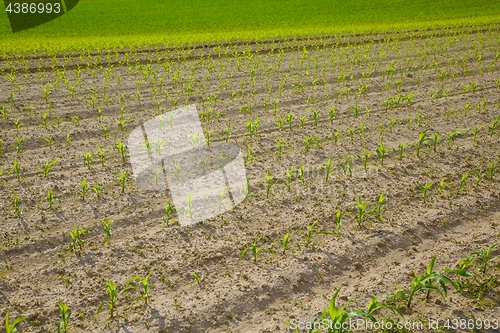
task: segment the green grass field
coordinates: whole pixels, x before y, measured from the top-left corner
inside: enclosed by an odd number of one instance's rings
[[[348,2],[337,0],[258,0],[250,1],[216,0],[209,2],[202,0],[82,0],[75,8],[62,17],[32,29],[12,34],[2,1],[0,19],[0,49],[3,54],[45,49],[47,51],[92,48],[174,44],[256,39],[327,34],[338,32],[353,32],[382,31],[390,29],[407,29],[500,22],[500,1],[482,0],[465,1],[461,0],[432,1],[428,0],[399,1],[395,0],[353,0]]]

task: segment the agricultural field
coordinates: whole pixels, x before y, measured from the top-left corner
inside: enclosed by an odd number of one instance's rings
[[[4,1],[0,3],[0,56],[31,53],[55,54],[63,52],[80,52],[99,49],[120,49],[191,45],[250,40],[265,40],[288,37],[302,37],[324,35],[335,33],[371,33],[392,30],[407,30],[497,23],[500,19],[500,2],[492,0],[475,0],[465,2],[461,0],[432,1],[420,0],[402,2],[393,0],[353,0],[347,3],[339,0],[282,0],[278,1],[260,0],[247,1],[217,0],[207,5],[205,0],[170,0],[167,5],[162,0],[80,0],[75,8],[57,19],[31,29],[12,34],[4,7]]]
[[[500,316],[500,105],[500,24],[484,23],[406,30],[371,31],[219,43],[78,50],[46,54],[36,50],[4,54],[0,61],[0,305],[1,331],[11,332],[83,332],[350,332],[498,332]],[[130,134],[145,122],[187,106],[196,106],[208,148],[227,142],[241,147],[246,173],[245,199],[233,208],[197,224],[181,226],[179,222],[185,207],[175,207],[169,191],[144,190],[135,180],[130,155]],[[355,329],[320,329],[321,320],[347,324],[350,319],[365,323]],[[166,143],[156,141],[144,148],[161,150]],[[221,191],[219,207],[230,198]]]

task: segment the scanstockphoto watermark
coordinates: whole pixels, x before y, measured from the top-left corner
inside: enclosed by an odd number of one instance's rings
[[[409,320],[396,322],[388,321],[373,321],[362,318],[350,318],[344,322],[334,322],[328,319],[321,320],[317,319],[311,322],[300,321],[293,319],[288,322],[288,327],[290,331],[297,332],[303,331],[308,332],[320,332],[332,330],[343,331],[360,331],[364,332],[368,331],[391,330],[402,330],[415,332],[418,331],[429,330],[433,331],[442,328],[449,330],[480,330],[484,329],[498,331],[500,323],[498,319],[475,318],[460,318],[450,318],[443,320],[429,318],[424,321],[413,321]]]
[[[403,321],[395,323],[390,321],[372,321],[360,318],[350,318],[343,322],[334,322],[328,319],[311,321],[301,321],[293,319],[289,321],[289,329],[294,332],[300,331],[307,332],[313,331],[316,332],[327,332],[328,330],[359,331],[385,330],[404,329],[413,331],[424,330],[424,328],[433,328],[428,326],[421,322],[411,321]]]
[[[185,226],[200,222],[225,212],[242,202],[248,193],[246,172],[242,153],[240,148],[237,144],[222,142],[214,142],[208,143],[203,131],[197,110],[195,105],[190,105],[182,108],[167,112],[145,122],[133,130],[128,137],[128,146],[134,178],[140,189],[147,191],[168,191],[178,214],[179,225]]]

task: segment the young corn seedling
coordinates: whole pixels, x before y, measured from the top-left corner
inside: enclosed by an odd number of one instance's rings
[[[259,239],[257,236],[254,241],[248,245],[246,245],[240,255],[243,258],[250,248],[255,263],[256,262],[257,262],[258,257],[262,255],[260,252],[261,251],[265,248],[257,246],[257,243]],[[269,249],[267,249],[265,250],[269,251]]]
[[[192,216],[192,202],[193,194],[191,193],[189,194],[188,194],[186,202],[186,207],[179,209],[181,210],[175,210],[179,213],[187,216],[191,218]]]
[[[286,115],[286,121],[289,126],[289,130],[292,131],[292,127],[293,115],[289,113],[289,114]]]
[[[278,127],[279,131],[283,131],[284,129],[286,118],[284,117],[281,118],[279,117],[278,116],[276,126]]]
[[[151,157],[152,152],[153,148],[153,147],[148,139],[146,139],[144,144],[141,148],[141,150],[147,153],[148,157],[152,158]],[[161,153],[162,146],[160,146],[157,152],[159,156]]]
[[[444,190],[448,188],[451,184],[446,182],[444,178],[443,177],[440,181],[439,186],[437,191],[439,193],[437,194],[441,194],[445,191]]]
[[[325,170],[325,182],[329,182],[328,181],[331,171],[335,168],[332,164],[332,159],[330,158],[329,157],[328,161],[323,163],[323,166]]]
[[[281,101],[278,99],[277,99],[273,101],[273,112],[275,115],[278,110],[278,105]]]
[[[172,279],[165,274],[161,274],[159,278],[159,280],[164,282],[168,288],[173,288],[176,284],[177,280]]]
[[[49,96],[51,95],[52,91],[51,89],[46,86],[43,87],[44,97],[47,104],[48,102]]]
[[[472,265],[478,267],[483,275],[487,275],[487,270],[488,264],[492,261],[500,259],[500,256],[492,257],[491,258],[491,253],[500,243],[495,243],[487,249],[476,252],[471,253],[471,257],[472,256],[479,261],[479,264],[474,264]]]
[[[20,217],[22,213],[20,207],[20,203],[19,198],[17,194],[14,190],[11,190],[13,194],[13,202],[10,207],[10,208],[13,212],[15,216]]]
[[[51,162],[45,162],[45,164],[43,168],[37,168],[37,170],[41,172],[43,177],[47,178],[48,177],[50,172],[54,169],[55,164],[57,163],[57,159]]]
[[[102,220],[101,221],[101,222],[103,226],[105,237],[105,241],[104,246],[110,245],[109,244],[111,240],[111,233],[110,226],[113,221],[111,218],[107,218]]]
[[[101,162],[101,164],[104,168],[104,163],[105,163],[107,156],[106,158],[105,152],[100,148],[102,147],[98,146],[97,147],[98,154],[97,155]]]
[[[421,126],[422,114],[420,114],[417,110],[416,114],[417,112],[417,117],[416,122],[419,127]]]
[[[71,317],[72,313],[68,311],[68,306],[60,300],[59,299],[57,304],[59,308],[61,316],[61,321],[59,321],[58,325],[58,329],[57,333],[68,333],[72,326],[69,326],[69,321]]]
[[[357,130],[359,135],[359,139],[362,140],[363,136],[365,123],[364,119],[363,119]],[[382,132],[382,137],[383,135],[383,130]]]
[[[79,115],[74,115],[76,116],[72,116],[72,118],[71,118],[75,126],[79,126],[80,122],[80,118]]]
[[[45,201],[48,203],[49,207],[49,209],[52,209],[53,206],[57,201],[60,205],[61,201],[59,198],[55,197],[52,190],[48,190],[46,197],[44,198],[40,201],[40,206],[44,200]]]
[[[10,312],[8,309],[5,320],[5,325],[6,333],[18,333],[18,331],[16,327],[18,324],[25,320],[25,316],[22,316],[15,318],[13,322],[10,322]]]
[[[74,229],[74,231],[69,231],[70,240],[69,251],[72,252],[78,253],[82,253],[84,248],[85,240],[83,237],[84,234],[89,232],[89,230],[87,229],[79,229],[75,224]],[[78,246],[78,250],[77,252],[76,246]]]
[[[23,138],[15,138],[15,147],[16,153],[20,154],[22,149],[21,146],[22,142],[25,140],[25,137],[21,137]]]
[[[183,170],[182,169],[180,165],[178,164],[177,160],[174,160],[173,163],[174,168],[174,172],[175,178],[179,179],[181,178],[181,174]]]
[[[317,109],[313,109],[312,112],[311,116],[309,116],[313,119],[313,123],[316,127],[318,125],[319,119],[319,111]]]
[[[379,296],[377,297],[372,297],[367,306],[367,310],[366,310],[369,314],[373,314],[376,311],[380,309],[385,309],[383,308],[390,310],[394,315],[398,315],[402,317],[403,315],[396,307],[383,302],[378,301],[382,298],[387,298],[387,296]]]
[[[299,119],[300,126],[302,129],[305,125],[307,121],[307,118],[304,116]]]
[[[26,125],[20,122],[20,119],[15,120],[11,121],[13,122],[13,126],[11,128],[16,130],[16,133],[18,133],[21,128],[26,127],[27,127]]]
[[[492,136],[497,128],[499,127],[500,123],[500,114],[492,123],[491,125],[488,125],[489,135]]]
[[[189,140],[191,144],[191,147],[194,149],[196,145],[199,141],[199,133],[194,133],[190,138]]]
[[[497,167],[496,163],[492,162],[491,161],[486,169],[486,171],[487,177],[491,180],[493,180],[494,177],[497,169]]]
[[[476,172],[476,186],[479,186],[483,179],[484,178],[485,170],[481,169],[477,169]]]
[[[247,126],[248,134],[251,136],[257,136],[258,134],[258,129],[260,124],[260,120],[258,118],[254,120],[256,121],[247,121]]]
[[[210,130],[210,131],[205,128],[204,127],[205,140],[206,142],[208,147],[210,147],[211,143],[214,139],[214,136],[215,130]]]
[[[168,202],[164,205],[165,215],[163,218],[164,224],[166,226],[168,226],[168,224],[172,215],[175,213],[175,208],[171,201],[166,201]]]
[[[0,116],[5,119],[7,119],[8,114],[9,112],[6,106],[2,106],[2,108],[0,108]]]
[[[21,167],[19,163],[15,158],[13,161],[13,167],[6,170],[8,175],[9,174],[14,173],[19,182],[21,182],[21,178],[22,180],[23,178],[21,175]]]
[[[292,167],[287,171],[285,180],[284,181],[288,191],[292,190],[291,189],[291,184],[293,179],[293,175],[295,170],[295,167],[294,166],[290,166]]]
[[[467,102],[464,108],[464,116],[468,116],[467,115],[471,107],[470,103],[468,102]]]
[[[338,131],[332,132],[332,138],[333,140],[335,145],[337,145],[340,134],[340,131],[336,130]]]
[[[458,269],[450,269],[446,268],[442,270],[448,273],[455,274],[457,278],[456,285],[457,291],[461,292],[465,291],[469,286],[467,282],[462,279],[465,277],[470,277],[473,275],[466,269],[470,266],[475,266],[474,263],[474,256],[475,255],[471,254],[469,256],[461,260],[458,265]]]
[[[287,141],[282,138],[278,138],[276,141],[277,147],[278,145],[277,151],[277,155],[280,156],[284,153],[284,149],[287,148],[289,148]]]
[[[313,139],[314,141],[313,137],[309,136],[304,136],[305,142],[305,153],[306,153],[310,150],[313,143],[314,143]]]
[[[360,160],[362,161],[364,168],[365,172],[367,169],[367,162],[369,158],[372,154],[372,153],[367,152],[366,146],[364,147],[363,148],[363,155],[356,154],[355,156]]]
[[[462,175],[461,180],[459,186],[457,190],[457,193],[459,193],[463,191],[468,184],[466,182],[467,178],[468,180],[469,175],[470,174],[466,173]]]
[[[115,146],[114,147],[119,153],[122,159],[122,162],[125,163],[126,157],[126,146],[119,140],[115,141],[117,142]]]
[[[131,305],[137,301],[140,300],[144,300],[146,306],[150,302],[149,287],[149,279],[151,274],[149,274],[144,278],[143,278],[139,276],[134,277],[128,280],[127,279],[126,285],[136,280],[140,280],[140,285],[138,286],[132,286],[131,290],[132,289],[137,289],[142,288],[142,294],[135,299],[134,300],[131,304]]]
[[[421,275],[417,275],[416,268],[414,271],[414,277],[409,285],[411,289],[408,296],[407,308],[411,308],[411,303],[414,295],[420,291],[427,291],[426,299],[429,299],[430,293],[432,291],[436,291],[445,299],[447,295],[447,288],[446,284],[450,284],[457,289],[455,282],[454,282],[446,276],[439,272],[433,271],[436,258],[437,257],[433,256],[428,266],[427,272]],[[436,283],[442,286],[440,290],[435,284]]]
[[[0,277],[5,277],[6,275],[6,274],[10,272],[10,266],[8,264],[1,262],[0,263]],[[4,268],[6,272],[3,271]]]
[[[461,135],[461,132],[459,130],[455,130],[446,136],[448,136],[447,142],[448,146],[452,146],[451,145],[455,140],[455,139]]]
[[[358,118],[360,115],[360,108],[357,102],[356,103],[352,108],[353,114],[355,118]]]
[[[89,170],[91,169],[91,165],[93,161],[93,156],[92,152],[87,152],[89,153],[85,153],[81,156],[84,158],[84,166],[87,166]]]
[[[127,180],[128,175],[128,171],[120,171],[122,172],[118,173],[119,181],[116,183],[120,186],[121,190],[121,193],[124,193],[126,188],[128,184],[128,178]]]
[[[160,138],[160,139],[154,141],[153,144],[154,149],[156,154],[160,157],[162,154],[162,149],[168,144],[164,140]],[[151,151],[151,145],[148,140],[147,142],[146,140],[144,150],[148,152],[148,155],[150,155]]]
[[[335,114],[338,109],[334,107],[330,107],[329,110],[329,118],[330,122],[334,122],[333,121],[335,118],[336,117]]]
[[[430,139],[430,140],[432,143],[433,147],[433,151],[436,152],[437,150],[437,146],[439,138],[443,135],[442,134],[441,132],[436,132],[434,133],[433,134],[433,138]]]
[[[356,220],[358,224],[358,227],[362,228],[362,225],[365,221],[368,214],[369,213],[367,209],[369,202],[362,203],[361,199],[359,195],[357,198],[356,204],[358,211],[356,216]]]
[[[90,188],[87,183],[87,181],[86,179],[82,179],[84,180],[80,181],[80,191],[79,191],[75,194],[79,194],[80,195],[82,202],[83,200],[84,202],[86,193],[90,190]]]
[[[227,194],[227,186],[223,187],[220,193],[218,198],[217,199],[216,198],[219,211],[222,211],[223,207],[224,209],[224,204],[230,200],[230,199]]]
[[[99,184],[96,184],[91,187],[90,186],[90,190],[94,192],[96,200],[100,198],[102,193],[104,189],[104,187]]]
[[[193,276],[193,282],[191,283],[195,283],[196,282],[200,287],[202,280],[203,282],[204,276],[201,276],[198,272],[194,271],[191,273]]]
[[[224,138],[223,136],[224,141],[228,142],[229,137],[231,133],[230,130],[230,125],[229,122],[224,131]]]
[[[278,242],[283,249],[282,254],[282,256],[284,256],[286,252],[286,251],[290,246],[294,244],[291,240],[292,233],[288,233],[284,235],[282,240],[279,240]],[[297,243],[295,243],[296,245],[299,249],[300,251],[300,245]]]
[[[117,122],[117,124],[119,129],[122,133],[125,132],[126,128],[125,125],[127,121],[127,120],[124,119]]]
[[[269,197],[269,193],[271,189],[276,183],[273,176],[272,178],[271,174],[270,176],[269,170],[266,170],[265,181],[265,185],[266,197]]]
[[[253,149],[250,144],[249,146],[248,144],[247,149],[247,153],[244,159],[246,161],[244,162],[249,162],[253,161],[253,160],[256,156],[256,155],[253,151]]]
[[[100,121],[102,121],[103,113],[101,108],[99,107],[97,110],[97,116],[94,118],[96,118]]]
[[[417,185],[422,193],[422,197],[424,204],[430,195],[430,191],[433,186],[433,184],[432,183],[428,183],[422,184],[419,182],[417,182]]]
[[[42,138],[47,146],[50,148],[52,148],[52,147],[55,143],[55,142],[52,135],[48,136],[50,137],[42,137]]]
[[[416,156],[419,157],[420,151],[425,143],[427,141],[431,140],[431,138],[427,138],[426,135],[428,129],[421,131],[419,134],[418,142],[416,148]]]
[[[393,128],[396,123],[400,121],[396,118],[390,118],[389,130],[392,134],[393,130]]]
[[[72,141],[72,139],[71,132],[68,132],[66,138],[66,146],[70,146]]]
[[[315,318],[311,324],[310,333],[320,333],[324,331],[321,327],[328,327],[328,333],[347,333],[348,331],[342,328],[349,324],[349,320],[353,320],[351,318],[357,317],[366,322],[369,320],[375,323],[377,322],[376,318],[370,313],[364,310],[347,310],[346,308],[350,300],[349,300],[340,307],[336,307],[336,300],[341,289],[340,287],[334,294],[328,306],[324,308],[320,317]]]
[[[339,209],[336,213],[334,217],[334,221],[336,225],[336,227],[337,235],[340,236],[341,234],[341,229],[342,225],[341,221],[343,216],[343,212]]]
[[[332,234],[331,232],[325,231],[324,230],[316,231],[312,230],[317,226],[318,220],[315,220],[312,224],[306,227],[306,230],[298,231],[304,234],[305,240],[305,246],[307,247],[312,246],[310,247],[314,248],[314,243],[312,239],[314,235],[323,234]]]
[[[351,140],[351,144],[354,140],[354,135],[359,132],[359,128],[356,129],[356,128],[349,126],[346,127],[346,128],[348,136],[349,136]]]
[[[384,222],[383,221],[383,218],[384,212],[382,209],[382,205],[383,205],[387,202],[387,198],[385,197],[384,192],[382,192],[379,197],[377,202],[375,203],[375,207],[372,212],[380,223]]]
[[[388,110],[391,109],[391,110],[393,109],[395,104],[395,100],[393,96],[391,96],[384,101],[385,109],[386,114]]]
[[[100,311],[103,306],[107,306],[110,317],[114,317],[114,312],[116,308],[116,304],[119,297],[125,292],[131,289],[134,289],[134,286],[126,286],[125,288],[118,292],[115,283],[111,280],[110,279],[107,285],[106,284],[106,289],[108,293],[109,299],[108,301],[105,301],[100,304],[97,309],[96,314]],[[125,284],[128,285],[127,281]]]
[[[297,178],[302,182],[300,183],[304,183],[305,179],[305,170],[304,166],[301,165],[299,169],[299,170]]]
[[[353,171],[352,168],[352,164],[350,160],[350,156],[348,155],[347,155],[344,161],[344,163],[342,167],[342,169],[344,173],[344,175],[349,175],[351,178],[352,176]]]
[[[101,123],[102,132],[103,132],[102,134],[105,140],[106,138],[107,140],[107,138],[110,134],[110,133],[107,126],[106,126],[102,124]]]
[[[403,160],[403,156],[405,149],[408,145],[408,143],[400,143],[398,146],[398,148],[392,148],[393,151],[398,154],[398,157],[401,162]]]

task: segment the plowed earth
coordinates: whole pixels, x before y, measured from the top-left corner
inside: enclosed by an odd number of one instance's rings
[[[280,41],[251,45],[209,46],[191,50],[154,50],[1,60],[0,92],[2,155],[0,161],[1,179],[0,260],[11,267],[0,280],[0,316],[27,316],[18,327],[21,332],[56,332],[59,319],[58,299],[68,305],[75,332],[290,332],[288,321],[311,322],[327,304],[334,292],[342,286],[336,305],[359,296],[348,305],[348,309],[364,309],[371,296],[381,296],[409,288],[414,269],[421,275],[433,256],[437,256],[435,271],[454,267],[471,252],[483,250],[500,240],[500,128],[489,130],[500,111],[499,65],[500,51],[498,26],[426,32],[355,36],[335,36],[299,41]],[[196,225],[184,227],[175,224],[175,213],[167,224],[163,220],[168,193],[142,190],[134,183],[128,157],[123,162],[115,146],[118,139],[126,145],[128,133],[144,121],[187,104],[196,104],[204,127],[218,141],[226,140],[224,130],[230,124],[229,142],[238,143],[245,154],[249,191],[247,198],[232,210]],[[458,318],[499,319],[498,261],[489,264],[487,274],[493,281],[483,296],[471,290],[458,293],[449,284],[446,298],[433,291],[427,300],[424,292],[417,293],[409,309],[400,301],[392,302],[404,315],[404,319],[384,308],[374,313],[379,320],[426,321]],[[150,302],[134,301],[140,290],[127,291],[118,300],[114,318],[104,309],[96,315],[97,306],[108,299],[105,286],[111,278],[121,290],[127,278],[150,275]],[[69,232],[75,227],[89,229],[81,253],[69,252]],[[372,211],[382,192],[386,198],[380,218],[370,213],[358,223],[357,198]],[[78,193],[83,178],[91,186],[98,184],[104,188],[99,196],[90,190],[82,201]],[[250,249],[241,257],[242,250],[257,238],[257,246],[274,250],[275,256],[262,249],[255,262]],[[112,218],[110,243],[106,246],[101,220]],[[439,132],[436,150],[428,139],[417,154],[419,132],[432,139]],[[303,231],[317,220],[313,231],[328,231],[332,234],[314,234],[309,245]],[[53,160],[58,160],[47,178],[36,169]],[[293,243],[284,253],[278,241],[289,232]],[[116,172],[128,171],[128,182],[123,193]],[[44,199],[50,189],[59,200],[50,208]],[[248,134],[247,121],[259,120],[257,134]],[[334,218],[338,210],[344,213],[339,236]],[[21,166],[20,180],[10,171],[15,159]],[[387,152],[383,161],[375,152],[381,140]],[[267,197],[265,189],[266,170],[274,181]],[[17,216],[12,205],[15,194],[19,197],[21,216]],[[432,184],[425,201],[418,185]],[[102,166],[96,152],[99,145],[107,157]],[[333,170],[326,181],[325,164],[331,158]],[[82,154],[90,152],[95,156],[88,168]],[[295,169],[288,189],[285,175],[293,165]],[[362,160],[364,146],[370,155],[365,169]],[[276,141],[287,142],[280,155]],[[470,266],[469,270],[480,278],[479,269]],[[303,180],[298,174],[301,166],[305,167]],[[126,119],[123,132],[117,124]],[[306,137],[310,138],[312,147],[306,148]],[[103,126],[108,127],[109,135],[103,136]],[[426,328],[406,331],[437,331]],[[285,117],[292,115],[291,128]],[[202,278],[197,284],[193,271]],[[406,143],[401,159],[398,151]],[[449,186],[439,186],[442,178]],[[22,140],[16,153],[16,140]]]

